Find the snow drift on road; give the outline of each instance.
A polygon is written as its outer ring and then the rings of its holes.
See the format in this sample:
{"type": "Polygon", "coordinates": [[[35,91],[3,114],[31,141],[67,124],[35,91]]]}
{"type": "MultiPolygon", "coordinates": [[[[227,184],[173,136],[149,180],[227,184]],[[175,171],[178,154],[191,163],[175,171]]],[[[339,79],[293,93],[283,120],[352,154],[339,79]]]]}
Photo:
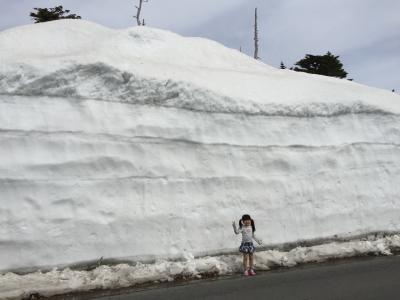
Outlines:
{"type": "Polygon", "coordinates": [[[0,33],[0,216],[2,223],[0,230],[0,270],[29,270],[96,260],[100,258],[137,260],[179,258],[188,253],[196,257],[236,250],[240,240],[232,234],[231,221],[248,212],[255,218],[258,236],[268,244],[292,243],[301,240],[348,236],[378,231],[395,232],[400,230],[400,95],[339,79],[275,69],[236,51],[206,39],[182,37],[171,32],[145,27],[114,30],[81,20],[63,20],[13,28],[0,33]]]}
{"type": "MultiPolygon", "coordinates": [[[[136,263],[135,265],[121,264],[112,266],[102,265],[88,271],[80,270],[72,270],[68,268],[60,270],[54,269],[48,272],[39,271],[25,275],[18,275],[11,272],[0,276],[0,297],[6,300],[26,298],[32,295],[50,296],[60,294],[83,292],[98,289],[111,289],[138,286],[143,283],[154,282],[154,283],[169,282],[176,280],[189,280],[200,279],[204,277],[223,275],[230,275],[241,271],[242,257],[238,255],[223,255],[212,257],[195,258],[187,252],[180,261],[173,261],[159,260],[150,264],[136,263]]],[[[394,236],[369,240],[357,240],[341,243],[335,242],[309,247],[297,247],[289,251],[268,250],[255,253],[257,271],[280,267],[291,267],[301,264],[315,262],[321,262],[335,258],[346,258],[355,256],[374,255],[391,255],[391,250],[400,250],[400,236],[394,236]]]]}

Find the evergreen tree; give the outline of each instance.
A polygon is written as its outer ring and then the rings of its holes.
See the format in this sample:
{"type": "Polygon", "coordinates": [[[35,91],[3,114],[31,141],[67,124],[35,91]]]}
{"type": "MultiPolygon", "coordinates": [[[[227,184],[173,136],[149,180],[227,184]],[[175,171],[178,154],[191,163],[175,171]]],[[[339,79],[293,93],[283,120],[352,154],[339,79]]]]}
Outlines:
{"type": "Polygon", "coordinates": [[[286,69],[286,67],[282,61],[281,60],[280,69],[286,69]]]}
{"type": "Polygon", "coordinates": [[[343,65],[338,58],[340,56],[334,56],[332,53],[328,52],[324,55],[314,55],[308,54],[302,59],[295,64],[295,66],[294,71],[305,72],[309,73],[341,78],[346,78],[348,73],[343,69],[343,65]]]}
{"type": "Polygon", "coordinates": [[[37,11],[35,12],[31,12],[30,15],[35,22],[36,23],[44,22],[62,19],[81,19],[81,17],[75,14],[69,14],[70,10],[63,10],[63,6],[60,5],[53,8],[35,8],[33,9],[37,11]]]}

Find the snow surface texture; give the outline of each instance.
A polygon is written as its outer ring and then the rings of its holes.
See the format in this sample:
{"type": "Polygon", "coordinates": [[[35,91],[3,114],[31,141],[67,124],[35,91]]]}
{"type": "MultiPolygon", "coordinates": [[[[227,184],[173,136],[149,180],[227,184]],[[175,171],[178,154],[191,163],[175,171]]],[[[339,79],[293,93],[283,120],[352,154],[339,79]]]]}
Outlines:
{"type": "MultiPolygon", "coordinates": [[[[193,279],[199,279],[206,275],[229,275],[241,271],[242,258],[238,255],[223,255],[215,257],[194,258],[191,254],[186,254],[181,261],[170,261],[160,260],[150,264],[137,263],[136,265],[120,264],[113,266],[102,265],[90,271],[82,271],[67,269],[60,270],[54,269],[49,272],[37,272],[25,275],[19,275],[12,273],[0,274],[0,299],[15,299],[28,298],[32,294],[38,294],[44,296],[49,296],[74,292],[81,292],[96,289],[111,289],[127,287],[149,282],[161,282],[172,281],[178,278],[193,279]]],[[[332,243],[310,247],[299,247],[287,252],[273,250],[257,252],[254,257],[257,270],[268,270],[274,267],[291,267],[301,264],[313,262],[321,262],[334,258],[344,258],[365,255],[391,255],[391,249],[400,250],[400,235],[372,240],[356,241],[341,243],[332,243]]]]}
{"type": "Polygon", "coordinates": [[[196,256],[236,250],[240,241],[233,233],[230,222],[249,212],[256,222],[258,236],[268,244],[288,243],[302,240],[354,235],[377,231],[400,231],[400,95],[338,79],[275,69],[240,53],[208,40],[197,38],[185,38],[169,32],[145,27],[114,30],[81,20],[64,20],[14,28],[0,33],[0,220],[0,270],[27,269],[42,266],[57,266],[98,259],[102,257],[138,260],[181,257],[186,253],[196,256]]]}

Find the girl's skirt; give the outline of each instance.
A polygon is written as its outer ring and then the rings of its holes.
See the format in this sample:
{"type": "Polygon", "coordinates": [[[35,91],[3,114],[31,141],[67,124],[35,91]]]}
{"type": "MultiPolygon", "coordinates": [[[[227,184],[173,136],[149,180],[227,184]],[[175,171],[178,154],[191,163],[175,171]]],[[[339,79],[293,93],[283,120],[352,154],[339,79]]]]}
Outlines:
{"type": "Polygon", "coordinates": [[[252,242],[242,242],[239,248],[239,250],[241,253],[248,254],[253,254],[255,250],[255,247],[252,242]]]}

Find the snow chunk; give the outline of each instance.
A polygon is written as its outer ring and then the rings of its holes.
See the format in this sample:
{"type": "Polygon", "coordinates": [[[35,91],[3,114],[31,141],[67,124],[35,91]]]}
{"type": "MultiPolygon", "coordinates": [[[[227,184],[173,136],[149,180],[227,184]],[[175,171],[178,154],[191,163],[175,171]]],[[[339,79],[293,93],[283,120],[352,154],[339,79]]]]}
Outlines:
{"type": "MultiPolygon", "coordinates": [[[[226,275],[241,272],[242,255],[223,255],[219,256],[194,258],[193,255],[187,254],[185,259],[181,261],[169,261],[161,260],[151,264],[138,263],[134,265],[120,264],[113,266],[102,265],[91,271],[78,271],[67,268],[62,270],[55,269],[46,273],[38,272],[25,275],[19,275],[12,273],[0,274],[0,298],[5,299],[20,299],[29,294],[36,293],[45,296],[71,292],[86,291],[94,289],[108,289],[128,287],[148,282],[163,282],[184,278],[188,279],[199,278],[205,274],[226,275]]],[[[369,241],[352,241],[340,243],[337,242],[308,247],[298,247],[287,252],[283,252],[276,250],[256,251],[255,258],[256,270],[268,270],[273,267],[291,267],[301,264],[313,262],[321,262],[331,259],[374,254],[375,255],[391,255],[391,249],[397,249],[400,245],[400,236],[395,235],[369,241]]]]}

